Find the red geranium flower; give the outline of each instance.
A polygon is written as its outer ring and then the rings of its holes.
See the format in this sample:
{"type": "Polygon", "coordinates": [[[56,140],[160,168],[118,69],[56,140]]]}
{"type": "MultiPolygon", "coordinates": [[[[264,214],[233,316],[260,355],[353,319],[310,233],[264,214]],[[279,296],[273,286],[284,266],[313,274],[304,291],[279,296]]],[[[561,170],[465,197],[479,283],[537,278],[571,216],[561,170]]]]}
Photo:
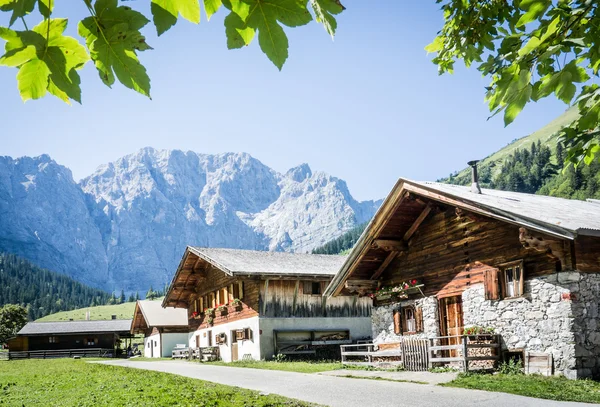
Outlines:
{"type": "Polygon", "coordinates": [[[417,280],[415,279],[414,278],[411,282],[412,285],[416,285],[417,284],[417,280]]]}

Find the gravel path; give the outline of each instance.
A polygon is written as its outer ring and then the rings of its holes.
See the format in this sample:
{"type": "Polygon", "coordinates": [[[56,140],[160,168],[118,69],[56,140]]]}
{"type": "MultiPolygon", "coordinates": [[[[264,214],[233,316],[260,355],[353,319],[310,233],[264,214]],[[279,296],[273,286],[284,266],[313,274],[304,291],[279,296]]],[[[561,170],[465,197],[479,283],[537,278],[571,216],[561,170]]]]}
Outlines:
{"type": "Polygon", "coordinates": [[[155,362],[138,362],[127,360],[117,360],[108,362],[98,362],[119,366],[165,372],[193,378],[275,394],[333,407],[356,407],[375,406],[380,407],[417,406],[462,407],[473,406],[482,407],[517,406],[521,407],[536,406],[552,407],[557,406],[587,406],[591,404],[549,401],[507,394],[410,383],[348,378],[325,375],[206,365],[184,362],[159,361],[155,362]]]}

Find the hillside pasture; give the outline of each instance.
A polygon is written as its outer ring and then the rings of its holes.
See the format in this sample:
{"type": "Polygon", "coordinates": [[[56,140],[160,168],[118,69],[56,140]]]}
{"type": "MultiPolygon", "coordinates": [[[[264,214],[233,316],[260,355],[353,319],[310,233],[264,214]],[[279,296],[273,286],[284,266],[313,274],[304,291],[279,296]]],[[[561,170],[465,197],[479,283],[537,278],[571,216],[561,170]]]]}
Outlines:
{"type": "MultiPolygon", "coordinates": [[[[37,322],[44,322],[67,321],[71,319],[76,320],[86,320],[86,311],[90,311],[90,320],[110,320],[112,315],[116,315],[116,319],[132,319],[135,308],[135,302],[127,302],[120,304],[81,308],[79,309],[51,314],[37,320],[37,322]]],[[[155,300],[156,301],[162,301],[162,297],[155,300]]]]}

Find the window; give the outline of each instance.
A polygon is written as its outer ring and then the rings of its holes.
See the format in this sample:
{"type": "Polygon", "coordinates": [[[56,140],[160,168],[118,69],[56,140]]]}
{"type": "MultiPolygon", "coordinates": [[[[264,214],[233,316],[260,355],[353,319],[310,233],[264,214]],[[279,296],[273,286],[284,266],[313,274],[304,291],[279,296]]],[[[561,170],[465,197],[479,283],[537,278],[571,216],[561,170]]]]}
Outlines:
{"type": "Polygon", "coordinates": [[[304,294],[309,295],[321,295],[321,284],[320,282],[316,282],[306,281],[304,284],[303,290],[304,294]]]}
{"type": "Polygon", "coordinates": [[[403,319],[404,323],[403,330],[404,332],[409,333],[416,332],[416,326],[415,311],[413,307],[406,307],[402,309],[403,313],[403,319]]]}
{"type": "Polygon", "coordinates": [[[523,260],[516,261],[499,265],[498,268],[491,268],[484,271],[484,280],[485,298],[488,300],[497,300],[503,298],[516,298],[524,295],[524,271],[523,260]]]}
{"type": "Polygon", "coordinates": [[[49,343],[58,343],[59,341],[58,337],[56,336],[51,336],[47,339],[49,339],[49,343]]]}
{"type": "Polygon", "coordinates": [[[87,346],[95,346],[97,341],[96,342],[96,338],[87,338],[86,341],[87,346]]]}
{"type": "Polygon", "coordinates": [[[500,274],[502,293],[504,298],[510,298],[519,297],[523,295],[524,278],[523,274],[523,263],[520,259],[520,261],[509,263],[500,267],[500,274]]]}
{"type": "Polygon", "coordinates": [[[423,327],[422,308],[409,305],[393,311],[393,315],[394,333],[398,335],[414,334],[423,331],[423,327]]]}
{"type": "Polygon", "coordinates": [[[236,341],[249,340],[253,339],[252,338],[252,330],[249,328],[243,328],[245,329],[240,329],[236,330],[236,341]]]}

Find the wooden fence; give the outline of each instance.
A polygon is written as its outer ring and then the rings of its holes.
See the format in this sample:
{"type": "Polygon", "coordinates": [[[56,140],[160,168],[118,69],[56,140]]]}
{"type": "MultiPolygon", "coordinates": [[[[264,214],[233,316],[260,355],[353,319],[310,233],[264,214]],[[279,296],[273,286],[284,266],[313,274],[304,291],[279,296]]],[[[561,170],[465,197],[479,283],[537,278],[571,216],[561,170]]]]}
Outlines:
{"type": "Polygon", "coordinates": [[[428,343],[427,339],[409,338],[403,338],[396,348],[380,349],[376,349],[376,345],[371,343],[365,344],[341,345],[342,364],[367,365],[373,366],[394,365],[398,365],[403,366],[406,370],[417,371],[424,371],[428,369],[429,361],[428,343]]]}
{"type": "Polygon", "coordinates": [[[479,335],[469,336],[461,335],[459,336],[450,336],[430,338],[428,347],[429,351],[429,368],[433,368],[434,364],[440,363],[444,364],[455,363],[462,365],[465,372],[469,370],[469,362],[474,361],[495,361],[499,360],[500,335],[479,335]],[[479,355],[471,356],[469,350],[476,349],[490,349],[490,355],[479,355]],[[448,343],[453,342],[458,342],[455,344],[443,344],[444,342],[448,343]]]}
{"type": "Polygon", "coordinates": [[[23,359],[40,359],[59,358],[82,357],[114,357],[114,349],[109,349],[97,348],[95,349],[77,349],[55,350],[28,351],[14,352],[8,352],[8,360],[23,359]]]}

